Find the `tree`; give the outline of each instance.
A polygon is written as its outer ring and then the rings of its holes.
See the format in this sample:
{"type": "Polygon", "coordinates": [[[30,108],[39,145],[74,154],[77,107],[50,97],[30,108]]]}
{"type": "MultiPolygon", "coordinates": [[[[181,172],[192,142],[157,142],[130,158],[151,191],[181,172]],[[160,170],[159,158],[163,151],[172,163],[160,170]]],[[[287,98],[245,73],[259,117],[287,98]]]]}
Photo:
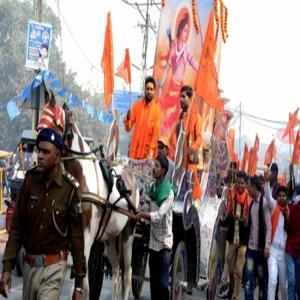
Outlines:
{"type": "MultiPolygon", "coordinates": [[[[25,58],[27,39],[27,29],[28,19],[35,19],[32,1],[0,0],[0,83],[0,138],[1,148],[12,151],[19,140],[23,130],[31,128],[31,110],[23,110],[21,115],[12,121],[9,118],[6,109],[6,103],[20,93],[27,84],[31,82],[35,75],[34,71],[30,71],[25,68],[25,58]]],[[[57,75],[60,80],[64,79],[64,84],[74,93],[83,99],[89,99],[89,103],[94,106],[103,109],[103,99],[99,94],[93,95],[76,83],[76,73],[66,68],[57,45],[59,29],[58,26],[59,20],[50,7],[44,6],[43,22],[50,23],[53,27],[53,37],[51,47],[51,55],[50,59],[49,70],[57,75]]],[[[75,120],[80,130],[84,136],[88,136],[94,138],[96,144],[100,142],[106,143],[108,131],[108,126],[88,117],[85,111],[80,108],[74,109],[75,120]]]]}

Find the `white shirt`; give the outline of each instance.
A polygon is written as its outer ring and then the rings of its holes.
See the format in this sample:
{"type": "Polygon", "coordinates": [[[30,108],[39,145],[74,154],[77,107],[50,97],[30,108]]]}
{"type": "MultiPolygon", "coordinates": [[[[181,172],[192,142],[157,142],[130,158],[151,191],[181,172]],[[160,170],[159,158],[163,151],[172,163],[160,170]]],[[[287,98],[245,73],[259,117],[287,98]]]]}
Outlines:
{"type": "MultiPolygon", "coordinates": [[[[280,211],[278,223],[272,242],[271,246],[285,250],[287,235],[284,229],[284,217],[282,213],[280,211]]],[[[270,183],[266,182],[264,187],[266,200],[272,214],[274,213],[275,207],[277,202],[276,201],[272,196],[271,192],[270,183]]]]}
{"type": "Polygon", "coordinates": [[[149,248],[156,251],[159,251],[165,248],[171,249],[173,245],[173,240],[172,225],[173,213],[172,209],[173,207],[174,193],[171,188],[168,198],[162,203],[160,207],[156,204],[156,202],[151,200],[150,205],[150,215],[151,219],[149,248]]]}
{"type": "Polygon", "coordinates": [[[168,171],[165,177],[171,182],[173,173],[175,168],[175,165],[173,160],[172,160],[168,157],[167,157],[169,165],[168,167],[168,171]]]}

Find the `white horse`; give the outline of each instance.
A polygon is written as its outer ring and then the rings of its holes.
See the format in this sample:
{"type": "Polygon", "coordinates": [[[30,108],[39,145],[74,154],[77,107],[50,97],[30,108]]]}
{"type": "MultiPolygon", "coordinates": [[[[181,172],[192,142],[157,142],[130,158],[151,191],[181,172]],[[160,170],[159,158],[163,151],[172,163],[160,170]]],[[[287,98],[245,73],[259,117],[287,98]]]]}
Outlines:
{"type": "MultiPolygon", "coordinates": [[[[90,251],[95,239],[99,239],[105,243],[106,254],[112,266],[114,282],[114,289],[112,295],[112,299],[118,299],[121,286],[120,277],[120,258],[122,258],[123,271],[123,286],[122,290],[124,299],[129,299],[131,285],[132,271],[131,267],[132,247],[134,236],[135,223],[133,219],[112,209],[110,213],[108,208],[105,211],[105,200],[112,204],[117,201],[116,206],[129,212],[128,203],[124,198],[119,199],[120,195],[116,185],[117,177],[113,179],[113,187],[108,200],[108,189],[97,159],[81,135],[75,123],[69,125],[73,134],[68,140],[70,150],[67,157],[63,158],[66,170],[72,174],[79,182],[83,200],[82,205],[84,220],[85,258],[88,264],[90,251]],[[119,251],[120,257],[118,257],[116,246],[116,239],[119,238],[119,251]],[[99,205],[95,204],[99,201],[99,205]],[[99,226],[101,221],[101,229],[99,226]]],[[[123,167],[119,166],[114,168],[116,174],[121,175],[127,189],[131,191],[130,200],[136,210],[139,203],[139,192],[137,183],[133,173],[123,167]]],[[[89,295],[88,274],[84,280],[84,290],[86,295],[89,295]]]]}

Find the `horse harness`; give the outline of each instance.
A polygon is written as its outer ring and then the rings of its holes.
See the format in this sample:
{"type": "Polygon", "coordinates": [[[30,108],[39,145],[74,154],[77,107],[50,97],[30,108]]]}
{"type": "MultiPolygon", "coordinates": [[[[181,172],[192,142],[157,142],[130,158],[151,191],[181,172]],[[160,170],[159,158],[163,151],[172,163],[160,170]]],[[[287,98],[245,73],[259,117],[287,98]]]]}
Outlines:
{"type": "Polygon", "coordinates": [[[100,220],[99,225],[96,236],[96,240],[101,240],[105,232],[109,222],[112,212],[115,211],[120,213],[126,215],[131,218],[136,219],[137,210],[132,203],[129,197],[131,196],[131,190],[127,189],[124,181],[121,175],[117,174],[115,170],[109,166],[108,161],[102,158],[99,163],[104,179],[106,182],[108,190],[108,195],[104,205],[102,207],[104,211],[100,220]],[[109,203],[109,198],[112,192],[113,187],[114,183],[114,176],[116,179],[116,187],[120,195],[113,203],[109,203]],[[121,199],[125,199],[128,206],[128,210],[117,206],[117,204],[121,199]]]}
{"type": "MultiPolygon", "coordinates": [[[[89,192],[83,192],[81,195],[82,203],[90,203],[94,204],[103,208],[103,213],[101,218],[99,224],[96,236],[96,239],[101,240],[109,222],[112,211],[116,211],[133,219],[136,219],[137,211],[130,199],[131,194],[131,190],[127,189],[124,181],[121,175],[117,174],[115,170],[109,166],[109,161],[104,158],[103,144],[101,144],[89,152],[79,152],[67,147],[67,152],[72,154],[72,156],[63,157],[62,160],[89,159],[93,160],[95,164],[95,158],[87,157],[92,154],[96,154],[99,150],[101,158],[99,163],[102,174],[107,186],[108,190],[108,194],[106,199],[99,196],[99,189],[97,194],[89,192]],[[112,203],[109,202],[109,198],[111,194],[114,184],[114,178],[116,178],[116,187],[120,195],[117,200],[112,203]],[[117,204],[121,199],[125,199],[128,206],[128,210],[117,206],[117,204]]],[[[66,120],[66,129],[64,137],[65,141],[72,140],[73,136],[72,130],[73,124],[73,120],[67,105],[64,105],[63,109],[65,110],[66,120]]],[[[97,169],[95,165],[96,174],[98,175],[97,169]]]]}
{"type": "MultiPolygon", "coordinates": [[[[104,180],[106,183],[108,191],[108,194],[106,199],[102,197],[97,194],[89,192],[85,192],[81,193],[82,203],[91,203],[102,208],[103,212],[102,216],[100,220],[96,236],[96,240],[101,240],[104,234],[109,222],[111,215],[113,211],[120,213],[128,217],[136,220],[137,211],[135,207],[130,199],[131,194],[131,190],[127,189],[124,181],[121,175],[117,174],[115,170],[109,166],[108,160],[102,158],[99,162],[99,164],[104,180]],[[114,178],[116,178],[116,187],[120,195],[113,203],[109,203],[109,198],[112,192],[114,183],[114,178]],[[121,199],[125,199],[129,209],[125,209],[116,205],[121,199]]],[[[78,156],[63,157],[62,160],[83,159],[92,159],[95,163],[95,159],[86,157],[88,155],[92,153],[81,153],[71,150],[70,152],[78,156]]],[[[96,149],[101,151],[101,146],[96,149]]],[[[91,152],[95,153],[97,151],[93,150],[91,152]]]]}

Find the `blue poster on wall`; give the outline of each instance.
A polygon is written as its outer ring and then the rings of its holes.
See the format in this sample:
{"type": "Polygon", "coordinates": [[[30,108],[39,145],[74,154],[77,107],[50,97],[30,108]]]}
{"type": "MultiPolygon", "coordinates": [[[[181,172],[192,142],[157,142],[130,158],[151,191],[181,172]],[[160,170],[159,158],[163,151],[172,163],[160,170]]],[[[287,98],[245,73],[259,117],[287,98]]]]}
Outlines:
{"type": "Polygon", "coordinates": [[[37,70],[38,69],[44,70],[48,69],[49,60],[50,54],[50,48],[52,36],[52,26],[49,24],[40,23],[33,21],[28,21],[28,35],[27,39],[26,60],[26,67],[28,68],[37,70]]]}

